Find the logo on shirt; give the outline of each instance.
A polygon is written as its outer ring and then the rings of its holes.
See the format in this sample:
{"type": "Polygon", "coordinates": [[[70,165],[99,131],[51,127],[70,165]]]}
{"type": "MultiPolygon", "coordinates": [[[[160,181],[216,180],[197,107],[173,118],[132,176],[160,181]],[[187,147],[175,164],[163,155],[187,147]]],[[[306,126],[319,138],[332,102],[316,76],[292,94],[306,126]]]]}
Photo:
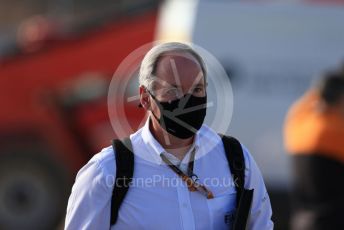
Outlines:
{"type": "Polygon", "coordinates": [[[232,211],[227,213],[226,213],[224,217],[224,221],[228,226],[229,224],[229,226],[233,224],[235,216],[235,210],[232,211]]]}

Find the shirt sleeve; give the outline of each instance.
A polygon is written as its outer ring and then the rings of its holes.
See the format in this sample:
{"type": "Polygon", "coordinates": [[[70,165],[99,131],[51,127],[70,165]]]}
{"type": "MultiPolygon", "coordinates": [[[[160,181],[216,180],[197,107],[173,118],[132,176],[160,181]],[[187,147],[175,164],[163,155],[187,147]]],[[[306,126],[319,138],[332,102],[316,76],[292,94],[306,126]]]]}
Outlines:
{"type": "Polygon", "coordinates": [[[110,201],[112,193],[112,186],[107,184],[105,176],[96,155],[78,172],[78,173],[68,201],[67,212],[65,222],[65,230],[85,229],[110,229],[110,201]]]}
{"type": "Polygon", "coordinates": [[[245,164],[246,168],[245,171],[245,188],[250,189],[254,189],[254,192],[250,214],[248,221],[248,229],[253,230],[262,230],[260,229],[268,230],[273,229],[274,225],[271,219],[272,215],[272,210],[270,201],[269,196],[266,189],[262,175],[254,159],[245,146],[242,146],[243,148],[245,159],[245,164]]]}

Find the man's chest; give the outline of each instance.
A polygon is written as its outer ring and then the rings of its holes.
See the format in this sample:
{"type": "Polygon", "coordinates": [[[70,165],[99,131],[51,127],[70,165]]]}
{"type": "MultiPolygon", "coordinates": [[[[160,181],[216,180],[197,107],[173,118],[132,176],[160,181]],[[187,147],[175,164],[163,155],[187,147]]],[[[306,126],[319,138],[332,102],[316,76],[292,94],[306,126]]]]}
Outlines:
{"type": "Polygon", "coordinates": [[[236,199],[236,192],[228,169],[228,165],[220,163],[216,168],[211,169],[204,166],[201,161],[195,161],[195,173],[199,176],[199,181],[212,191],[215,197],[212,199],[208,199],[202,194],[196,191],[190,192],[185,183],[175,173],[165,166],[153,166],[149,164],[136,164],[134,175],[131,186],[125,198],[119,211],[119,218],[113,229],[137,229],[135,228],[145,229],[228,229],[229,217],[234,210],[236,199]]]}

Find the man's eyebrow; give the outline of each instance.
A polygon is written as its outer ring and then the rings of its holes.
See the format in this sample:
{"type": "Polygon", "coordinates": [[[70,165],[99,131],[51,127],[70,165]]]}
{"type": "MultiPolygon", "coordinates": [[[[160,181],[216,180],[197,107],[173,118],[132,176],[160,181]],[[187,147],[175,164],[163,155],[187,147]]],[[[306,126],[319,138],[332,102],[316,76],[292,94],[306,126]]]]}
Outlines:
{"type": "Polygon", "coordinates": [[[169,82],[167,86],[173,88],[171,87],[176,88],[180,88],[182,87],[175,84],[171,84],[169,82]]]}

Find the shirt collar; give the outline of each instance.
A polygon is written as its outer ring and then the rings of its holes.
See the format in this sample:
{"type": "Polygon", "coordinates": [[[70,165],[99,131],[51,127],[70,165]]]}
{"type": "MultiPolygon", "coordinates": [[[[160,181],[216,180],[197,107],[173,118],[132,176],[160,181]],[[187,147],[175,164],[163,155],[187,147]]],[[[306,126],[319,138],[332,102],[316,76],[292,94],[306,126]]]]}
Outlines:
{"type": "MultiPolygon", "coordinates": [[[[155,161],[159,164],[165,163],[161,160],[160,154],[162,153],[166,153],[166,151],[161,145],[154,137],[151,132],[149,128],[150,119],[151,119],[149,115],[145,124],[142,129],[141,135],[144,142],[147,147],[152,154],[151,154],[155,161]]],[[[195,135],[194,141],[191,148],[190,149],[187,154],[189,155],[193,148],[195,148],[195,153],[197,156],[197,150],[199,149],[200,139],[200,129],[195,135]]],[[[183,162],[184,164],[184,160],[183,158],[183,162]]]]}

